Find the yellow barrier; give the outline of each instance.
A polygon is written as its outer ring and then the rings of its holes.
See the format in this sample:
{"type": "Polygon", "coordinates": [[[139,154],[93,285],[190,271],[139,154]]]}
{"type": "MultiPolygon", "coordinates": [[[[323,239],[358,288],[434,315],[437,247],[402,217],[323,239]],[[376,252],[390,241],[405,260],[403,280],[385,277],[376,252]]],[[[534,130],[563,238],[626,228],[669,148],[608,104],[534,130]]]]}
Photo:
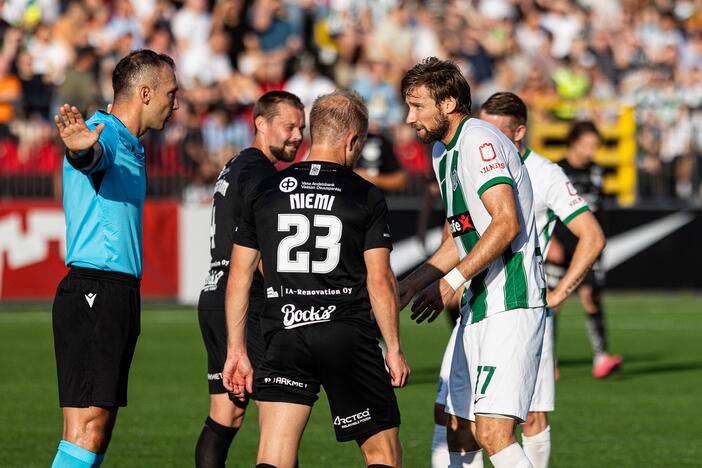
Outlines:
{"type": "Polygon", "coordinates": [[[528,146],[537,152],[554,161],[562,159],[567,151],[567,135],[571,126],[571,121],[558,120],[554,115],[564,115],[575,116],[579,119],[587,118],[594,121],[604,138],[605,143],[596,155],[595,161],[607,169],[604,184],[604,193],[616,195],[618,202],[623,206],[631,206],[636,200],[636,125],[634,108],[616,101],[598,101],[590,100],[568,101],[548,99],[534,102],[529,110],[530,114],[528,146]]]}

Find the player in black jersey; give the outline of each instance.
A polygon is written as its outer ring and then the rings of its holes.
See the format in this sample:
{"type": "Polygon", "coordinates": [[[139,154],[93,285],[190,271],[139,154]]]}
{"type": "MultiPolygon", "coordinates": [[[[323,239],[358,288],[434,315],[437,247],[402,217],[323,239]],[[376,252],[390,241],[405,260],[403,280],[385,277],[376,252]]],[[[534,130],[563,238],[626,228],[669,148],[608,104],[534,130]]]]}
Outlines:
{"type": "MultiPolygon", "coordinates": [[[[558,163],[572,183],[576,191],[585,199],[596,218],[602,225],[603,179],[603,169],[592,160],[602,143],[602,137],[597,128],[591,121],[581,121],[573,124],[568,136],[569,149],[565,158],[558,163]]],[[[606,330],[601,298],[601,294],[605,284],[605,273],[599,258],[578,288],[578,293],[582,304],[587,313],[587,329],[593,353],[593,364],[592,375],[596,378],[604,378],[622,365],[622,356],[608,354],[606,330]]],[[[549,264],[547,265],[549,280],[557,282],[570,264],[576,249],[577,239],[559,220],[555,228],[552,245],[549,251],[549,264]]]]}
{"type": "MultiPolygon", "coordinates": [[[[196,467],[201,468],[224,467],[230,445],[243,420],[248,398],[243,401],[228,395],[222,383],[222,371],[226,357],[225,291],[227,282],[234,235],[240,224],[245,201],[252,193],[261,180],[276,173],[274,165],[279,161],[292,162],[302,141],[302,132],[305,125],[304,107],[298,97],[285,91],[272,91],[263,95],[255,104],[254,111],[255,138],[253,144],[233,158],[224,166],[216,182],[213,200],[210,235],[211,266],[199,299],[198,310],[200,326],[208,357],[208,375],[210,399],[209,415],[196,445],[196,467]]],[[[255,271],[251,287],[247,292],[249,299],[247,350],[253,366],[258,365],[263,355],[264,344],[259,321],[264,302],[263,277],[259,271],[255,271]]]]}
{"type": "Polygon", "coordinates": [[[410,372],[400,348],[398,321],[397,284],[389,264],[391,241],[387,225],[387,206],[380,190],[351,171],[367,133],[367,109],[357,95],[339,91],[318,98],[309,114],[312,143],[309,158],[261,182],[247,207],[237,235],[227,292],[228,355],[223,373],[224,385],[239,396],[252,389],[259,406],[260,442],[257,467],[292,468],[304,428],[321,385],[328,395],[337,441],[357,440],[367,465],[377,467],[400,466],[399,411],[392,386],[403,387],[410,372]],[[260,258],[262,263],[267,298],[261,322],[267,349],[262,364],[253,372],[245,346],[247,293],[260,258]],[[374,316],[387,346],[387,371],[375,336],[374,316]]]}

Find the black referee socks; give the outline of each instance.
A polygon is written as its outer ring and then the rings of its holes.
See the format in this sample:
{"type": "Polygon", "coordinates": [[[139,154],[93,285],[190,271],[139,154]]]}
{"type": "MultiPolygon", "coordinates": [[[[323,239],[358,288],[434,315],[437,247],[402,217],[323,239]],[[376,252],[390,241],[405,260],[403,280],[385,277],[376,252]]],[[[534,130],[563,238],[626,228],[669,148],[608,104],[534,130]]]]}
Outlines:
{"type": "Polygon", "coordinates": [[[208,417],[198,440],[195,454],[196,468],[224,468],[230,446],[234,437],[238,431],[238,428],[227,427],[220,424],[208,417]]]}

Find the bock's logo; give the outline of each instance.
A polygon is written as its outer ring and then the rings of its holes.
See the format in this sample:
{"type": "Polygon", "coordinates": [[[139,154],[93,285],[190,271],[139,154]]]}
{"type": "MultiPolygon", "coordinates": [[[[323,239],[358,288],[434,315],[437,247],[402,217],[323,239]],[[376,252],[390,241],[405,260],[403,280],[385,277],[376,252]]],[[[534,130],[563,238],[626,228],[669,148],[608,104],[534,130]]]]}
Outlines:
{"type": "Polygon", "coordinates": [[[336,310],[336,305],[317,307],[312,306],[308,309],[302,310],[298,309],[294,304],[286,304],[280,309],[283,314],[283,322],[284,328],[289,329],[312,324],[317,323],[330,322],[332,313],[336,310]]]}
{"type": "Polygon", "coordinates": [[[448,218],[447,220],[453,237],[458,237],[469,232],[476,230],[469,213],[465,211],[465,213],[458,214],[448,218]]]}
{"type": "Polygon", "coordinates": [[[297,180],[293,177],[286,177],[280,182],[279,187],[279,188],[282,192],[287,193],[294,191],[297,188],[298,184],[297,180]]]}
{"type": "Polygon", "coordinates": [[[482,160],[486,162],[493,161],[496,157],[496,153],[492,143],[487,142],[479,146],[480,155],[482,160]]]}

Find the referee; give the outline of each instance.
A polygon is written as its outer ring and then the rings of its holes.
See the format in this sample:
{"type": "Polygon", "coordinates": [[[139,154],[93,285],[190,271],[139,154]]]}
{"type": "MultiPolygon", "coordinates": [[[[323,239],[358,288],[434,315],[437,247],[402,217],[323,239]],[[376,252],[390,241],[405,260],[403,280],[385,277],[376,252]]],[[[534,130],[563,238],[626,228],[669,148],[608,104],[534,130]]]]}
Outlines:
{"type": "MultiPolygon", "coordinates": [[[[201,332],[208,356],[208,376],[210,399],[210,409],[196,446],[195,455],[197,468],[223,468],[233,439],[241,426],[248,401],[230,398],[222,382],[222,371],[227,354],[226,342],[225,295],[235,230],[239,227],[245,202],[261,180],[277,172],[273,165],[279,161],[292,162],[302,141],[302,134],[305,124],[304,106],[298,97],[286,91],[270,91],[259,98],[254,107],[253,116],[255,135],[253,144],[231,159],[223,168],[216,183],[213,199],[210,233],[211,266],[199,299],[198,312],[201,332]]],[[[259,320],[264,301],[263,277],[257,270],[249,294],[249,309],[247,329],[247,351],[255,366],[261,360],[265,344],[261,333],[259,320]]]]}
{"type": "Polygon", "coordinates": [[[140,328],[140,278],[142,274],[142,215],[146,189],[144,150],[138,139],[150,129],[161,130],[178,105],[176,98],[177,87],[173,59],[146,49],[131,53],[118,62],[112,74],[114,102],[111,114],[99,111],[86,122],[76,107],[64,104],[54,118],[61,138],[67,149],[63,172],[63,202],[67,228],[67,248],[66,263],[71,269],[58,286],[53,305],[53,325],[60,405],[63,411],[63,434],[51,468],[68,468],[97,467],[102,463],[116,419],[118,408],[127,404],[127,388],[128,374],[140,328]]]}

